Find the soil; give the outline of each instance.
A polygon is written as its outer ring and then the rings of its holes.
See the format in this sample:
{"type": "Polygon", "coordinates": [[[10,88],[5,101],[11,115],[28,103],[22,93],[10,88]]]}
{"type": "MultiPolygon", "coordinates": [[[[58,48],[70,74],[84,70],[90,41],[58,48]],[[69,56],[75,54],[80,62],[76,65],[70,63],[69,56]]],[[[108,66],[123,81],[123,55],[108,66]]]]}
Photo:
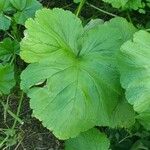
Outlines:
{"type": "Polygon", "coordinates": [[[35,118],[32,117],[32,110],[30,110],[29,105],[29,100],[27,97],[24,101],[23,106],[24,106],[22,112],[21,111],[23,122],[24,120],[24,124],[25,125],[21,126],[20,132],[22,129],[22,141],[20,145],[17,149],[18,150],[63,150],[63,142],[58,140],[48,129],[44,128],[40,121],[35,118]]]}

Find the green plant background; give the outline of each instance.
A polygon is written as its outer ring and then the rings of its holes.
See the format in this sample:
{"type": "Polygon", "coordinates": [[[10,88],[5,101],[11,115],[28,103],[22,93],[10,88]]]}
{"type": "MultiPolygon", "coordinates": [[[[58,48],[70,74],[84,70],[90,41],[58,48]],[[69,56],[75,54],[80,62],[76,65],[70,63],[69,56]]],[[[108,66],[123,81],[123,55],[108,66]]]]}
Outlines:
{"type": "Polygon", "coordinates": [[[150,113],[149,109],[150,103],[150,53],[149,49],[150,37],[149,29],[150,25],[150,18],[149,14],[150,4],[149,0],[70,0],[39,0],[1,0],[0,3],[0,149],[25,150],[35,149],[74,150],[105,150],[109,149],[116,150],[146,150],[150,149],[150,135],[149,131],[150,127],[150,113]],[[74,101],[70,103],[72,96],[74,101]]]}

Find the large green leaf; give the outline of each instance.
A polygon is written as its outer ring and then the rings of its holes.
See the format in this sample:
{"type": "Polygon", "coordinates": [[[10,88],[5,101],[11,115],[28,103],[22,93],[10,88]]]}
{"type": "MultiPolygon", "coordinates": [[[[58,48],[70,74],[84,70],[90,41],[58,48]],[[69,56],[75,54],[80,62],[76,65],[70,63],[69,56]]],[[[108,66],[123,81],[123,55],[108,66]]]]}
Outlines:
{"type": "Polygon", "coordinates": [[[24,1],[20,0],[10,0],[12,5],[13,5],[15,9],[17,9],[16,15],[15,13],[14,15],[15,21],[19,24],[20,24],[24,25],[25,21],[29,18],[33,18],[35,14],[35,13],[38,9],[42,8],[42,5],[36,0],[22,0],[24,1]]]}
{"type": "Polygon", "coordinates": [[[108,150],[109,148],[110,143],[109,140],[103,132],[102,134],[99,130],[92,128],[94,129],[90,129],[90,130],[80,134],[78,137],[71,139],[67,140],[65,144],[65,150],[89,150],[87,149],[92,150],[108,150]]]}
{"type": "Polygon", "coordinates": [[[0,64],[0,95],[3,94],[7,94],[9,93],[11,88],[15,85],[14,72],[13,67],[9,65],[2,66],[4,65],[0,64]]]}
{"type": "MultiPolygon", "coordinates": [[[[28,63],[32,63],[23,72],[21,76],[21,88],[29,94],[27,95],[31,98],[30,103],[34,116],[43,122],[43,125],[54,132],[57,137],[62,139],[66,139],[70,137],[74,137],[80,133],[89,129],[96,125],[101,125],[116,126],[121,124],[119,119],[114,123],[114,119],[117,115],[122,120],[123,113],[128,114],[128,110],[133,113],[132,108],[128,107],[126,110],[127,112],[122,111],[118,111],[122,103],[122,90],[119,81],[119,74],[116,65],[116,55],[121,45],[125,40],[120,31],[118,35],[118,28],[114,27],[112,22],[103,25],[99,25],[92,28],[87,31],[85,31],[79,18],[78,18],[70,12],[59,9],[47,10],[49,9],[44,9],[37,12],[35,19],[29,19],[26,24],[27,29],[25,33],[25,37],[21,43],[21,58],[28,63]],[[42,83],[43,87],[34,87],[42,83]]],[[[134,119],[133,115],[129,115],[128,117],[134,119]]],[[[120,20],[117,17],[116,22],[120,20]]]]}
{"type": "Polygon", "coordinates": [[[142,124],[145,124],[148,129],[148,125],[150,130],[149,118],[150,118],[150,34],[147,32],[142,30],[134,34],[134,36],[133,41],[129,41],[124,44],[121,48],[120,54],[119,57],[119,63],[121,75],[121,81],[122,85],[126,90],[126,97],[130,104],[134,105],[134,110],[138,112],[140,115],[136,118],[140,118],[138,119],[141,120],[142,124]]]}

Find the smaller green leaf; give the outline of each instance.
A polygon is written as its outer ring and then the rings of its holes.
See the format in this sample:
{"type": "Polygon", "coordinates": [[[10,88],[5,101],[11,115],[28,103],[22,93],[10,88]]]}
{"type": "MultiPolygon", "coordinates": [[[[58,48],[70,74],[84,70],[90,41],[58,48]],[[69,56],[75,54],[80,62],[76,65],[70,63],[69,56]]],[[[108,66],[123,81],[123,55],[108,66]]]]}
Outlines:
{"type": "Polygon", "coordinates": [[[9,93],[11,88],[15,85],[14,72],[13,68],[12,66],[8,64],[4,66],[1,64],[0,65],[0,95],[3,94],[7,94],[9,93]]]}
{"type": "Polygon", "coordinates": [[[8,17],[1,13],[0,16],[0,30],[4,30],[4,31],[9,29],[10,25],[11,25],[11,21],[8,17]]]}
{"type": "Polygon", "coordinates": [[[13,41],[9,38],[4,39],[1,43],[0,41],[0,60],[1,60],[5,62],[9,61],[12,56],[18,53],[19,49],[19,43],[17,41],[13,41]]]}
{"type": "Polygon", "coordinates": [[[5,12],[12,10],[11,3],[10,5],[10,0],[0,0],[0,13],[5,12]]]}
{"type": "Polygon", "coordinates": [[[141,0],[129,0],[126,5],[125,7],[129,9],[138,10],[140,8],[144,8],[144,6],[141,0]]]}
{"type": "Polygon", "coordinates": [[[110,143],[109,140],[104,133],[102,133],[98,130],[94,128],[92,129],[91,129],[86,132],[81,133],[78,137],[71,139],[67,140],[65,144],[65,150],[108,150],[109,148],[110,143]]]}
{"type": "Polygon", "coordinates": [[[25,21],[29,18],[33,18],[35,14],[35,13],[38,9],[42,8],[42,5],[36,0],[27,0],[23,2],[21,1],[23,0],[11,0],[11,4],[18,10],[14,16],[15,21],[19,24],[24,25],[25,21]]]}
{"type": "Polygon", "coordinates": [[[9,28],[11,24],[11,19],[7,16],[4,14],[7,13],[9,11],[13,10],[12,9],[10,2],[10,0],[0,0],[0,30],[4,30],[4,31],[9,29],[9,28]]]}
{"type": "Polygon", "coordinates": [[[144,8],[144,6],[142,2],[142,0],[103,0],[103,1],[111,4],[114,8],[118,8],[129,9],[138,10],[140,8],[144,8]]]}
{"type": "Polygon", "coordinates": [[[126,6],[125,5],[128,1],[129,0],[102,0],[105,2],[110,3],[113,7],[118,8],[126,6]]]}
{"type": "Polygon", "coordinates": [[[10,1],[14,8],[15,7],[17,10],[22,11],[26,6],[26,4],[27,0],[10,0],[10,1]]]}

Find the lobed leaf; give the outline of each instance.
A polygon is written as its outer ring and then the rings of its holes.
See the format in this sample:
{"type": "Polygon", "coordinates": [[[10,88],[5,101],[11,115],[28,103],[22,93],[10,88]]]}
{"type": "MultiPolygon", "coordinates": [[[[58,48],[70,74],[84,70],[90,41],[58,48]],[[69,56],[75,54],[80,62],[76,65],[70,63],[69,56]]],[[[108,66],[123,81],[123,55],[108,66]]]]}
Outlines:
{"type": "MultiPolygon", "coordinates": [[[[26,28],[25,37],[21,43],[21,51],[20,55],[22,59],[31,64],[24,70],[21,76],[21,88],[27,93],[30,98],[30,105],[33,110],[33,115],[40,120],[41,120],[44,126],[53,131],[56,136],[61,139],[66,139],[77,136],[81,132],[88,130],[96,125],[111,126],[111,127],[118,126],[124,126],[125,122],[119,121],[124,119],[124,113],[129,114],[129,118],[134,122],[134,113],[132,109],[128,104],[124,106],[123,111],[118,111],[124,97],[122,94],[122,90],[119,81],[119,75],[116,63],[116,56],[122,43],[130,36],[122,36],[123,32],[118,33],[118,29],[113,24],[113,20],[108,23],[97,25],[88,30],[84,29],[79,18],[78,18],[70,12],[59,9],[55,9],[51,10],[47,9],[37,11],[35,19],[29,19],[26,23],[26,28]],[[118,116],[117,124],[114,120],[116,116],[118,116]],[[37,86],[42,83],[42,88],[37,86]]],[[[115,18],[116,21],[119,22],[119,18],[115,18]]],[[[120,22],[122,22],[123,18],[120,18],[120,22]]],[[[119,24],[120,28],[124,24],[119,24]]],[[[127,30],[126,34],[131,32],[127,30]]]]}
{"type": "Polygon", "coordinates": [[[133,41],[129,41],[122,45],[120,53],[118,57],[120,69],[122,86],[126,89],[126,97],[130,104],[134,105],[134,110],[140,114],[137,118],[139,118],[139,120],[143,120],[143,124],[148,124],[144,122],[149,120],[146,119],[149,117],[150,111],[149,107],[150,107],[150,57],[150,34],[147,32],[142,30],[134,34],[134,36],[133,41]]]}

